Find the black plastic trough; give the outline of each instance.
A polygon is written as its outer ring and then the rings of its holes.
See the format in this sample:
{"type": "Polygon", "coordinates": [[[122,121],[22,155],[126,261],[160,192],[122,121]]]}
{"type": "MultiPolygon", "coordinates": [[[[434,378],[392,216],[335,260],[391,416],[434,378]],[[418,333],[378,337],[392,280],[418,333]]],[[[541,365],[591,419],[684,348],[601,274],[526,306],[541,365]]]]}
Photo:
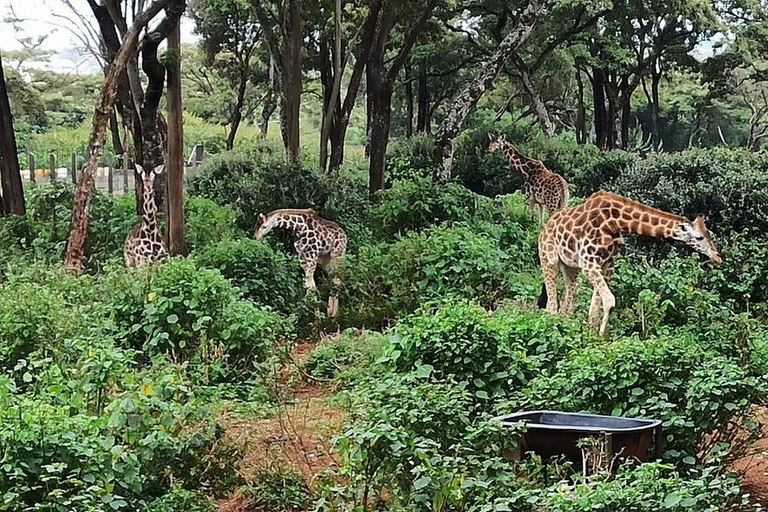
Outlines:
{"type": "Polygon", "coordinates": [[[577,440],[591,436],[606,436],[607,450],[613,456],[619,455],[619,458],[634,457],[641,462],[645,460],[655,429],[656,439],[656,459],[661,457],[661,421],[620,417],[550,411],[538,411],[522,412],[496,418],[505,426],[512,426],[522,422],[526,425],[527,429],[521,440],[518,452],[510,456],[516,459],[528,452],[533,452],[545,459],[550,457],[563,455],[575,462],[580,462],[582,458],[581,450],[577,446],[577,440]]]}

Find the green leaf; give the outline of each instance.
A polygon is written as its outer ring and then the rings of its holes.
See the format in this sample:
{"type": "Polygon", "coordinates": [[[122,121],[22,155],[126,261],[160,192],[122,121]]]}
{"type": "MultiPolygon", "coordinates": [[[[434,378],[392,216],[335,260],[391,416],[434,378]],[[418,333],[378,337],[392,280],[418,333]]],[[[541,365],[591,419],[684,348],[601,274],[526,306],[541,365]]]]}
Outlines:
{"type": "Polygon", "coordinates": [[[428,485],[431,481],[430,477],[425,475],[414,481],[414,490],[418,490],[422,489],[428,485]]]}
{"type": "Polygon", "coordinates": [[[175,324],[178,322],[179,318],[176,314],[172,314],[167,316],[166,321],[170,324],[175,324]]]}
{"type": "Polygon", "coordinates": [[[683,499],[682,495],[676,492],[672,492],[666,496],[663,503],[666,508],[672,508],[678,505],[683,499]]]}

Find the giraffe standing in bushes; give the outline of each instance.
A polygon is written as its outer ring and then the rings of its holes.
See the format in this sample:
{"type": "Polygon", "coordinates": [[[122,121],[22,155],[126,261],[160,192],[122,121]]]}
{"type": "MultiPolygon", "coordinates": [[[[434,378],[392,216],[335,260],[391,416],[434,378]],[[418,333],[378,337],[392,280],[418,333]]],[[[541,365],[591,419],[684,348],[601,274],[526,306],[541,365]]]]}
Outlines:
{"type": "Polygon", "coordinates": [[[143,186],[143,213],[141,221],[128,233],[124,245],[124,258],[126,268],[140,267],[149,264],[161,262],[167,258],[168,253],[165,241],[157,222],[157,207],[154,196],[154,181],[156,176],[163,173],[165,165],[160,165],[147,172],[140,165],[136,164],[136,168],[142,178],[143,186]]]}
{"type": "Polygon", "coordinates": [[[594,288],[589,313],[589,321],[592,326],[596,326],[601,305],[603,314],[599,330],[601,336],[605,336],[610,312],[615,307],[615,298],[607,284],[613,270],[614,262],[624,244],[622,234],[633,234],[681,241],[708,257],[714,264],[720,265],[723,260],[710,237],[702,216],[698,216],[694,221],[647,206],[609,192],[601,191],[592,194],[583,204],[553,214],[540,234],[538,243],[540,260],[544,279],[543,297],[546,301],[546,311],[555,315],[558,311],[557,272],[561,272],[565,282],[563,299],[560,310],[562,315],[570,315],[575,305],[575,291],[579,272],[583,271],[594,288]]]}
{"type": "MultiPolygon", "coordinates": [[[[258,226],[254,236],[256,240],[260,240],[274,228],[280,228],[290,230],[297,235],[294,245],[297,251],[301,266],[305,273],[305,286],[307,294],[316,289],[314,278],[314,272],[318,265],[326,269],[332,277],[335,286],[340,285],[340,280],[336,274],[340,262],[345,255],[347,244],[347,236],[341,227],[331,221],[319,217],[313,209],[279,209],[266,214],[259,214],[258,226]]],[[[337,296],[330,296],[328,303],[328,317],[336,316],[338,310],[338,300],[337,296]]]]}
{"type": "Polygon", "coordinates": [[[487,152],[491,153],[501,150],[505,157],[511,165],[525,176],[524,190],[528,207],[533,209],[537,215],[541,226],[545,224],[545,213],[549,216],[553,213],[566,207],[570,196],[568,184],[561,176],[548,170],[541,161],[523,156],[507,139],[503,133],[489,136],[490,142],[487,152]]]}

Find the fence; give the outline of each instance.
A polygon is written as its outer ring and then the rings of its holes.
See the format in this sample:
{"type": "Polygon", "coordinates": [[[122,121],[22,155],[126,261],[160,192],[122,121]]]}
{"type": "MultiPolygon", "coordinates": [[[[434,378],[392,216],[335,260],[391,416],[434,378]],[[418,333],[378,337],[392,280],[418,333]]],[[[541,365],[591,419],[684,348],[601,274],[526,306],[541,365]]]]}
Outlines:
{"type": "MultiPolygon", "coordinates": [[[[116,156],[107,152],[103,157],[103,165],[98,166],[95,175],[95,188],[116,195],[121,195],[134,190],[134,169],[129,167],[128,159],[125,159],[121,166],[116,156]]],[[[22,176],[27,178],[26,183],[44,184],[58,181],[76,184],[82,171],[77,164],[78,160],[76,152],[72,152],[69,167],[58,167],[55,153],[49,154],[47,168],[38,168],[36,164],[36,157],[34,153],[27,151],[28,169],[22,169],[22,176]]],[[[186,167],[193,169],[205,159],[204,148],[202,144],[196,144],[186,162],[186,167]]]]}

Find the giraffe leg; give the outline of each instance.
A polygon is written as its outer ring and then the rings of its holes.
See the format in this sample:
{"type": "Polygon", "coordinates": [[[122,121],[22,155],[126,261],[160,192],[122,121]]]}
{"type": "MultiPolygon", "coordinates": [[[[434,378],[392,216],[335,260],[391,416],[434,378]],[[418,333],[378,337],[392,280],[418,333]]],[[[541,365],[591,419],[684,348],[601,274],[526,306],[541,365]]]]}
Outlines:
{"type": "MultiPolygon", "coordinates": [[[[602,303],[600,295],[597,289],[594,289],[592,296],[589,313],[589,323],[592,327],[596,328],[598,324],[598,315],[602,303]]],[[[602,273],[606,283],[606,286],[614,270],[613,262],[609,262],[602,267],[602,273]]]]}
{"type": "Polygon", "coordinates": [[[602,303],[603,315],[600,327],[599,332],[602,337],[605,337],[610,313],[615,306],[615,297],[608,287],[607,283],[602,273],[602,269],[593,267],[585,271],[587,277],[600,297],[602,303]]]}
{"type": "Polygon", "coordinates": [[[307,291],[308,296],[312,291],[316,289],[316,285],[314,279],[314,274],[316,266],[316,260],[310,259],[302,260],[301,265],[305,273],[305,287],[307,291]]]}
{"type": "Polygon", "coordinates": [[[566,266],[561,263],[560,269],[564,279],[564,292],[560,312],[561,315],[566,316],[570,316],[575,308],[575,294],[577,289],[579,269],[566,266]]]}
{"type": "Polygon", "coordinates": [[[333,288],[332,294],[328,300],[328,317],[335,317],[338,312],[338,304],[337,289],[341,286],[342,282],[339,276],[339,265],[341,258],[332,254],[329,264],[326,266],[326,270],[331,277],[333,288]]]}
{"type": "Polygon", "coordinates": [[[542,262],[542,272],[547,295],[547,302],[546,311],[551,314],[557,314],[558,310],[557,283],[557,278],[558,266],[549,264],[542,262]]]}

